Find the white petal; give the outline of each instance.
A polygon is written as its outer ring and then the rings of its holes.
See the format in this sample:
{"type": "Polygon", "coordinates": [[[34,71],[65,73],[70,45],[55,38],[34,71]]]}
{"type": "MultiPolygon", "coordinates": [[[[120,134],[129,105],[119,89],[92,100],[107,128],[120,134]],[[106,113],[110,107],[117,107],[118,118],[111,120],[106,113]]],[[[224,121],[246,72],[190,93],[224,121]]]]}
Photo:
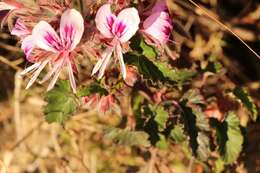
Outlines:
{"type": "Polygon", "coordinates": [[[20,75],[24,75],[29,72],[32,71],[37,68],[41,65],[41,62],[36,62],[38,63],[35,63],[32,65],[28,67],[24,70],[21,72],[20,71],[20,75]]]}
{"type": "Polygon", "coordinates": [[[112,54],[112,52],[108,52],[106,55],[106,56],[100,68],[98,76],[98,79],[101,79],[102,78],[107,67],[110,61],[112,54]]]}
{"type": "Polygon", "coordinates": [[[105,60],[107,55],[111,53],[112,54],[114,48],[112,47],[107,47],[105,51],[103,52],[101,56],[102,58],[98,60],[98,61],[94,67],[92,71],[92,75],[93,75],[98,72],[101,66],[105,60]]]}
{"type": "Polygon", "coordinates": [[[60,70],[62,68],[64,61],[64,59],[61,59],[56,62],[55,63],[51,70],[49,71],[39,83],[43,83],[51,78],[51,77],[55,72],[60,70]]]}
{"type": "Polygon", "coordinates": [[[116,47],[116,52],[118,60],[119,60],[121,71],[123,78],[124,79],[126,79],[126,69],[123,58],[122,49],[120,44],[119,43],[116,47]]]}
{"type": "Polygon", "coordinates": [[[68,69],[69,78],[70,84],[74,93],[76,93],[76,84],[73,72],[72,66],[70,62],[69,62],[67,67],[68,69]]]}
{"type": "Polygon", "coordinates": [[[73,9],[69,9],[64,12],[61,17],[60,28],[60,35],[63,45],[70,48],[70,50],[73,50],[77,45],[80,41],[82,37],[84,30],[84,21],[82,16],[77,10],[73,9]]]}
{"type": "Polygon", "coordinates": [[[111,10],[111,6],[110,4],[106,4],[102,6],[101,6],[97,12],[95,19],[96,26],[97,28],[101,33],[104,37],[109,38],[113,38],[113,33],[112,35],[111,31],[114,21],[116,18],[114,14],[112,14],[111,10]]]}
{"type": "Polygon", "coordinates": [[[40,48],[48,51],[57,52],[61,50],[63,46],[62,45],[60,39],[55,31],[48,23],[44,21],[40,21],[34,28],[32,32],[33,37],[35,38],[35,42],[36,46],[40,48]]]}
{"type": "Polygon", "coordinates": [[[43,61],[39,67],[35,72],[33,75],[33,76],[28,83],[26,87],[26,89],[30,88],[32,85],[36,80],[39,75],[43,69],[47,64],[50,60],[51,59],[46,59],[48,60],[43,61]]]}
{"type": "Polygon", "coordinates": [[[22,42],[21,47],[25,54],[28,61],[29,60],[30,62],[30,58],[29,58],[33,49],[35,46],[34,37],[32,35],[28,35],[30,36],[25,37],[22,42]]]}
{"type": "Polygon", "coordinates": [[[59,70],[58,68],[54,75],[53,79],[51,81],[48,86],[47,91],[49,91],[54,87],[56,82],[58,79],[60,73],[62,69],[63,68],[59,68],[59,70]]]}
{"type": "Polygon", "coordinates": [[[140,19],[138,13],[138,11],[134,8],[127,8],[123,10],[118,14],[117,19],[123,22],[126,26],[126,30],[122,36],[118,39],[122,42],[126,42],[136,33],[139,28],[140,19]]]}

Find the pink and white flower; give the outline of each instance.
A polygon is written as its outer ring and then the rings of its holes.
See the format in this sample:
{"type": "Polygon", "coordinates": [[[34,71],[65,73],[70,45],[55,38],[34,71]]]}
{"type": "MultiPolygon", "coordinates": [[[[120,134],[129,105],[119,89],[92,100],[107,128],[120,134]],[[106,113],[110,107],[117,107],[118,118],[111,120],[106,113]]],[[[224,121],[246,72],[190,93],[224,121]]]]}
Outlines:
{"type": "Polygon", "coordinates": [[[82,16],[79,12],[74,9],[68,9],[62,14],[60,23],[59,36],[56,32],[51,25],[44,21],[41,21],[33,28],[32,35],[28,36],[23,40],[22,47],[28,59],[35,63],[23,71],[21,74],[24,74],[29,72],[33,72],[33,75],[26,88],[29,88],[35,81],[41,72],[47,64],[51,64],[51,69],[39,83],[42,83],[48,80],[53,76],[47,90],[51,90],[54,86],[62,70],[65,69],[67,70],[69,77],[71,86],[74,92],[76,92],[76,84],[75,79],[73,74],[76,70],[75,59],[73,52],[76,47],[79,43],[83,34],[84,30],[84,21],[82,16]],[[36,53],[32,55],[32,49],[36,49],[36,53]]]}
{"type": "Polygon", "coordinates": [[[22,39],[23,39],[27,36],[31,34],[31,31],[26,27],[24,23],[21,19],[17,19],[17,20],[11,32],[11,34],[19,37],[22,39]]]}
{"type": "Polygon", "coordinates": [[[155,13],[159,12],[166,11],[168,10],[166,0],[157,0],[153,7],[153,8],[150,9],[145,12],[144,15],[148,15],[148,16],[155,13]]]}
{"type": "Polygon", "coordinates": [[[106,69],[110,61],[112,55],[114,51],[115,58],[119,61],[122,75],[125,80],[126,76],[126,68],[124,63],[122,49],[121,44],[127,42],[136,32],[139,28],[140,19],[138,13],[138,11],[134,8],[127,8],[121,11],[117,16],[111,12],[111,4],[106,4],[101,6],[96,15],[95,21],[97,28],[104,37],[111,40],[111,44],[107,46],[106,50],[102,54],[100,59],[99,59],[92,72],[92,75],[96,74],[99,70],[98,76],[99,80],[103,76],[106,69]]]}
{"type": "Polygon", "coordinates": [[[166,3],[164,0],[160,0],[160,2],[159,0],[151,11],[153,11],[152,12],[150,16],[146,18],[146,19],[143,24],[143,32],[155,42],[157,43],[164,44],[169,40],[172,29],[172,21],[171,21],[169,13],[167,12],[167,8],[166,3]]]}

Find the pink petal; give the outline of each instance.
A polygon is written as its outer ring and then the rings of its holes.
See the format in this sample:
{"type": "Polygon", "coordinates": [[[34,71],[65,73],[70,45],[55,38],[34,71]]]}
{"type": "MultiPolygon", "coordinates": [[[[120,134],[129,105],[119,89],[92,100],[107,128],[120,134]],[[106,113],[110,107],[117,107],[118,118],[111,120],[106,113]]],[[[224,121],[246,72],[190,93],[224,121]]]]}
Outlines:
{"type": "Polygon", "coordinates": [[[157,41],[161,43],[166,43],[168,40],[170,36],[172,28],[172,26],[169,14],[166,12],[158,12],[153,14],[146,19],[143,24],[144,32],[150,36],[157,41]]]}
{"type": "Polygon", "coordinates": [[[116,47],[116,52],[118,60],[119,60],[121,71],[123,78],[124,79],[126,79],[126,69],[123,58],[122,49],[120,44],[119,43],[116,47]]]}
{"type": "Polygon", "coordinates": [[[167,7],[166,0],[158,0],[152,9],[151,8],[150,14],[155,14],[153,13],[165,11],[167,10],[167,7]]]}
{"type": "Polygon", "coordinates": [[[47,51],[56,52],[61,51],[63,48],[60,39],[55,31],[48,23],[44,21],[40,21],[34,28],[32,32],[33,37],[34,35],[35,41],[35,45],[38,47],[47,51]]]}
{"type": "Polygon", "coordinates": [[[118,14],[117,19],[123,23],[125,26],[126,24],[126,28],[123,34],[119,39],[122,42],[127,42],[136,32],[139,28],[140,19],[138,13],[138,11],[134,8],[127,8],[123,10],[118,14]]]}
{"type": "Polygon", "coordinates": [[[35,46],[34,37],[32,35],[28,35],[30,36],[25,37],[22,42],[21,47],[24,52],[26,56],[27,60],[31,62],[30,57],[31,53],[35,46]]]}
{"type": "Polygon", "coordinates": [[[12,10],[18,8],[16,6],[8,3],[2,2],[0,2],[0,11],[7,10],[12,10]]]}
{"type": "Polygon", "coordinates": [[[97,12],[95,19],[96,26],[97,28],[101,33],[104,37],[109,38],[113,38],[113,34],[111,32],[113,24],[116,18],[116,17],[111,11],[111,6],[110,4],[106,4],[102,6],[101,6],[97,12]]]}
{"type": "Polygon", "coordinates": [[[82,16],[77,10],[73,9],[69,9],[64,12],[61,17],[60,28],[60,34],[61,40],[64,46],[65,47],[71,49],[69,50],[73,50],[80,41],[82,37],[84,30],[84,21],[82,16]]]}
{"type": "Polygon", "coordinates": [[[29,34],[30,34],[30,32],[25,25],[20,19],[17,19],[17,20],[14,27],[13,28],[11,32],[12,35],[15,35],[19,37],[23,37],[29,34]]]}

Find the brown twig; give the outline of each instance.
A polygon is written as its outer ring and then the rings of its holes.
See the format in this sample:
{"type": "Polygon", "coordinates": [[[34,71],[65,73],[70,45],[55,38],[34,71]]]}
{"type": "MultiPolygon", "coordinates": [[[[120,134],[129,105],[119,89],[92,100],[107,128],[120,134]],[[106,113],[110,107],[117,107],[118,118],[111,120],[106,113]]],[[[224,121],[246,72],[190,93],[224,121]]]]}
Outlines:
{"type": "Polygon", "coordinates": [[[212,15],[206,11],[203,7],[201,7],[196,3],[192,0],[187,0],[199,9],[207,16],[214,21],[219,25],[229,32],[242,42],[253,54],[255,54],[256,57],[260,59],[260,57],[249,45],[234,32],[227,26],[212,15]]]}

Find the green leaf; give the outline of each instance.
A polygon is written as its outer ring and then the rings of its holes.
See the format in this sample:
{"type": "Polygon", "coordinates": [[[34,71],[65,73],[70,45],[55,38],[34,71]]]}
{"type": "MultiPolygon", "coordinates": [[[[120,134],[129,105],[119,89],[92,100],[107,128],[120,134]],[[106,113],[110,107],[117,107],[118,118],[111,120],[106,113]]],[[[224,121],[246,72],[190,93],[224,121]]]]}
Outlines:
{"type": "Polygon", "coordinates": [[[257,108],[253,101],[253,100],[246,90],[242,88],[238,87],[236,87],[233,91],[234,94],[243,104],[251,113],[251,117],[253,121],[256,121],[258,116],[258,113],[257,108]]]}
{"type": "Polygon", "coordinates": [[[170,136],[174,139],[177,144],[179,144],[185,141],[186,141],[187,137],[185,136],[183,127],[180,125],[175,125],[173,129],[171,131],[170,136]]]}
{"type": "Polygon", "coordinates": [[[228,139],[226,142],[225,146],[222,150],[223,152],[223,160],[228,164],[232,163],[237,160],[241,151],[242,151],[243,137],[241,133],[240,126],[239,128],[240,122],[238,116],[236,115],[232,112],[230,112],[227,117],[225,121],[227,124],[227,135],[228,139]]]}
{"type": "Polygon", "coordinates": [[[201,95],[199,90],[197,89],[191,89],[183,95],[182,100],[186,100],[188,102],[186,103],[193,104],[205,104],[205,101],[202,95],[201,95]]]}
{"type": "Polygon", "coordinates": [[[145,39],[141,39],[140,44],[141,49],[142,47],[142,54],[146,57],[155,59],[153,58],[156,58],[157,54],[155,48],[147,44],[144,40],[145,39]]]}
{"type": "Polygon", "coordinates": [[[157,123],[159,127],[160,130],[162,130],[166,127],[166,123],[169,117],[168,112],[164,110],[165,109],[161,106],[158,106],[155,111],[155,119],[154,119],[157,123]]]}
{"type": "Polygon", "coordinates": [[[95,83],[93,84],[91,84],[87,86],[83,87],[78,90],[77,95],[79,97],[89,96],[95,93],[99,93],[101,96],[104,95],[108,95],[108,91],[104,88],[99,85],[100,84],[95,83]]]}
{"type": "Polygon", "coordinates": [[[153,62],[148,59],[144,56],[142,55],[138,55],[130,53],[126,53],[124,57],[127,64],[133,65],[137,67],[139,72],[140,73],[146,78],[156,80],[164,80],[164,77],[161,71],[155,66],[153,62]]]}
{"type": "Polygon", "coordinates": [[[150,144],[149,139],[148,141],[149,136],[148,134],[142,131],[131,131],[127,129],[121,129],[113,127],[108,127],[107,129],[106,127],[104,134],[105,132],[105,137],[112,140],[117,143],[121,145],[134,146],[139,146],[139,145],[147,147],[151,145],[150,144]]]}
{"type": "Polygon", "coordinates": [[[166,139],[164,135],[163,134],[159,134],[159,140],[157,141],[155,146],[158,148],[163,149],[167,149],[168,148],[168,144],[166,139]]]}
{"type": "Polygon", "coordinates": [[[208,65],[204,70],[204,71],[208,71],[214,73],[219,73],[222,69],[223,67],[221,63],[217,61],[212,61],[208,63],[208,65]]]}
{"type": "Polygon", "coordinates": [[[224,171],[225,165],[224,161],[219,158],[219,159],[215,161],[215,171],[213,172],[218,173],[222,173],[224,171]]]}
{"type": "Polygon", "coordinates": [[[183,110],[182,113],[181,112],[184,122],[185,126],[185,130],[186,130],[189,136],[190,145],[194,154],[198,157],[197,158],[203,161],[207,160],[210,154],[209,145],[209,140],[205,132],[209,130],[209,126],[207,120],[206,122],[205,115],[199,110],[201,109],[195,108],[187,107],[186,103],[188,103],[184,101],[180,104],[183,110]]]}
{"type": "Polygon", "coordinates": [[[210,154],[210,150],[209,139],[207,135],[205,133],[199,132],[198,135],[197,140],[198,144],[197,155],[199,159],[199,160],[206,161],[208,158],[210,154]]]}
{"type": "Polygon", "coordinates": [[[238,116],[232,112],[229,112],[227,116],[225,117],[227,117],[223,123],[221,123],[215,120],[212,120],[212,126],[216,128],[216,132],[217,138],[218,148],[221,155],[222,160],[227,164],[230,164],[236,161],[239,156],[240,152],[242,151],[243,137],[240,128],[240,122],[238,116]]]}
{"type": "Polygon", "coordinates": [[[178,83],[179,85],[183,85],[183,83],[189,80],[196,75],[196,73],[192,71],[188,70],[178,70],[170,68],[167,64],[162,62],[157,61],[153,63],[155,64],[155,65],[163,75],[163,76],[171,81],[178,83]]]}
{"type": "Polygon", "coordinates": [[[147,58],[145,56],[131,53],[127,53],[124,57],[127,64],[133,65],[137,67],[139,72],[139,73],[143,74],[145,78],[156,80],[164,81],[168,80],[169,81],[178,83],[178,85],[183,85],[184,83],[185,82],[189,80],[197,74],[189,70],[175,70],[170,68],[164,63],[157,61],[152,62],[147,58]]]}
{"type": "Polygon", "coordinates": [[[76,111],[79,105],[76,97],[72,91],[70,87],[70,85],[68,81],[59,81],[55,87],[50,91],[45,94],[45,99],[47,102],[47,104],[44,109],[44,112],[47,122],[51,123],[55,122],[59,123],[63,123],[70,115],[76,111]]]}

